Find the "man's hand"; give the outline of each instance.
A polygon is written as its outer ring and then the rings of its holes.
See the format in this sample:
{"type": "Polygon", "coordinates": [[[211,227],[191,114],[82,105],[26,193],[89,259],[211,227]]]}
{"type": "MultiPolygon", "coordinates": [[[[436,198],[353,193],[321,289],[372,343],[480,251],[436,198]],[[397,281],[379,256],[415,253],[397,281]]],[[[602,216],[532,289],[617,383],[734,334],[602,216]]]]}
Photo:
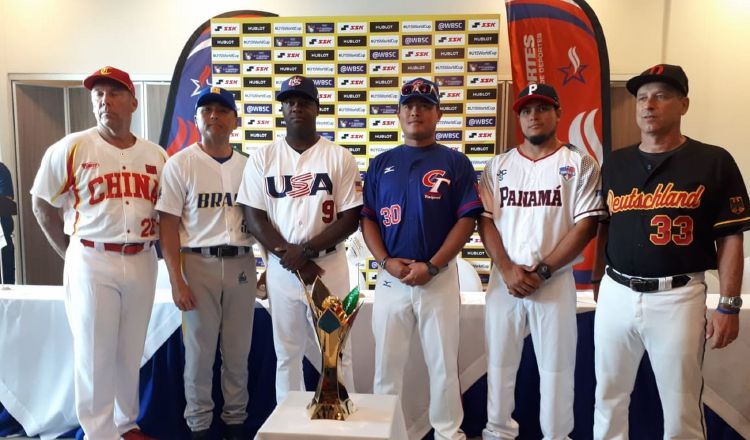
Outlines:
{"type": "Polygon", "coordinates": [[[403,284],[411,286],[420,286],[425,284],[430,281],[433,277],[429,273],[427,264],[423,262],[413,262],[407,266],[409,270],[406,276],[402,277],[400,280],[403,284]]]}
{"type": "Polygon", "coordinates": [[[321,278],[325,271],[314,262],[309,259],[298,271],[299,275],[303,281],[307,285],[311,285],[319,275],[321,278]]]}
{"type": "Polygon", "coordinates": [[[196,303],[194,295],[189,287],[185,282],[182,282],[172,286],[172,292],[173,300],[175,304],[180,310],[185,311],[193,310],[196,306],[196,303]]]}
{"type": "Polygon", "coordinates": [[[409,265],[415,262],[415,260],[402,258],[393,257],[387,259],[384,268],[389,274],[398,279],[401,279],[408,275],[410,271],[409,265]]]}
{"type": "Polygon", "coordinates": [[[293,272],[293,273],[302,269],[305,264],[309,261],[304,255],[304,247],[296,244],[287,244],[276,248],[275,251],[281,255],[280,264],[286,269],[293,272]]]}
{"type": "Polygon", "coordinates": [[[713,339],[711,346],[712,349],[720,349],[727,346],[737,338],[739,331],[739,314],[726,314],[716,311],[714,311],[707,321],[706,328],[706,339],[713,339]]]}
{"type": "Polygon", "coordinates": [[[540,278],[531,267],[523,265],[519,265],[511,263],[508,267],[502,268],[501,273],[504,281],[511,295],[518,298],[523,298],[530,295],[535,292],[542,283],[540,278]]]}

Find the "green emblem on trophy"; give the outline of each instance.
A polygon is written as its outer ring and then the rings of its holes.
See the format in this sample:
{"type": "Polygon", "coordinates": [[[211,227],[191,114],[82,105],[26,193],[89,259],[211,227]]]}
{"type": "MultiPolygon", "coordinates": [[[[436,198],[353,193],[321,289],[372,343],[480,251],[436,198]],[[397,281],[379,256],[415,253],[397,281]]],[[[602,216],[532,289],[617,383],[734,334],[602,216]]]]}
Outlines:
{"type": "Polygon", "coordinates": [[[319,277],[314,282],[310,292],[305,285],[306,296],[311,309],[315,330],[321,350],[322,360],[322,370],[315,394],[313,399],[307,407],[311,419],[344,420],[356,410],[340,377],[338,367],[341,351],[361,306],[359,289],[355,287],[342,301],[331,293],[319,277]]]}

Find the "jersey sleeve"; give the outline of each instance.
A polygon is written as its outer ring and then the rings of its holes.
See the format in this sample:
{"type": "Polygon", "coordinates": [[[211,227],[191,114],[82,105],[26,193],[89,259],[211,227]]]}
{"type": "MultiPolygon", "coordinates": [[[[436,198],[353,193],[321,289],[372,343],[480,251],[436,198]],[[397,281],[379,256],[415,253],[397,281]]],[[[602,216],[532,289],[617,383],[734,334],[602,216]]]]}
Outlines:
{"type": "Polygon", "coordinates": [[[492,218],[493,214],[494,192],[495,179],[493,177],[495,173],[494,168],[495,160],[489,160],[487,163],[480,179],[479,188],[479,193],[483,206],[484,212],[482,215],[492,218]]]}
{"type": "Polygon", "coordinates": [[[721,159],[719,176],[721,176],[721,189],[719,194],[718,211],[714,225],[714,230],[717,237],[730,235],[750,229],[750,205],[748,199],[748,194],[740,171],[733,158],[728,152],[724,151],[721,159]]]}
{"type": "Polygon", "coordinates": [[[51,205],[58,208],[62,207],[69,196],[70,190],[75,184],[76,153],[79,147],[80,143],[75,143],[68,148],[64,138],[48,148],[43,157],[30,192],[31,194],[44,200],[51,205]]]}
{"type": "Polygon", "coordinates": [[[181,175],[180,163],[174,158],[168,160],[163,170],[160,185],[160,191],[156,206],[156,210],[177,216],[181,216],[184,206],[187,194],[185,182],[181,175]]]}
{"type": "Polygon", "coordinates": [[[263,147],[249,156],[245,166],[237,197],[237,202],[243,205],[262,210],[267,211],[265,196],[263,174],[266,150],[268,147],[263,147]]]}
{"type": "Polygon", "coordinates": [[[360,215],[378,223],[377,212],[377,199],[376,195],[377,181],[376,177],[378,168],[376,164],[378,160],[373,160],[370,164],[366,173],[364,185],[364,192],[362,214],[360,215]]]}
{"type": "Polygon", "coordinates": [[[352,154],[347,150],[342,147],[338,147],[344,150],[341,173],[341,180],[335,195],[335,201],[338,213],[363,205],[363,189],[361,177],[356,161],[352,154]]]}
{"type": "Polygon", "coordinates": [[[576,223],[584,218],[591,216],[605,216],[606,214],[601,194],[601,175],[599,166],[593,158],[585,153],[581,153],[580,177],[577,183],[574,216],[574,221],[576,223]]]}
{"type": "Polygon", "coordinates": [[[456,215],[458,218],[469,217],[478,217],[483,211],[482,203],[479,196],[476,173],[470,161],[465,155],[461,154],[462,157],[457,161],[457,181],[454,190],[458,192],[460,202],[457,208],[456,215]]]}

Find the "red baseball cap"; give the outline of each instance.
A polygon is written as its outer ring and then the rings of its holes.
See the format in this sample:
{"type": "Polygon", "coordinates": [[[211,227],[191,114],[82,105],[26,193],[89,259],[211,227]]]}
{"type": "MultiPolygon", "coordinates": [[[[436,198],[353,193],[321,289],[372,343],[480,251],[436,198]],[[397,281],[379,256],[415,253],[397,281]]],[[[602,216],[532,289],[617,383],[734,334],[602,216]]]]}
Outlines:
{"type": "Polygon", "coordinates": [[[110,79],[118,82],[125,86],[131,94],[135,96],[134,86],[128,73],[119,69],[110,66],[106,66],[99,69],[84,79],[83,84],[86,89],[91,90],[96,82],[101,79],[110,79]]]}

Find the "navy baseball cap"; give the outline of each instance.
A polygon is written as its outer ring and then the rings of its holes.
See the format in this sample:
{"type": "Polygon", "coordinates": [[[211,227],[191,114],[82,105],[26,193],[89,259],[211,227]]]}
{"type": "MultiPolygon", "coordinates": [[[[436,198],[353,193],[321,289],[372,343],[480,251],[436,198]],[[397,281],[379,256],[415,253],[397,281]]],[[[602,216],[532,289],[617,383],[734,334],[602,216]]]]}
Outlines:
{"type": "Polygon", "coordinates": [[[639,88],[645,84],[653,82],[662,82],[668,84],[681,92],[684,96],[688,96],[688,79],[683,69],[679,65],[659,64],[646,70],[639,75],[632,78],[626,83],[626,88],[632,95],[636,96],[639,88]]]}
{"type": "Polygon", "coordinates": [[[198,99],[196,103],[196,110],[207,103],[214,102],[218,103],[237,112],[236,102],[231,92],[219,87],[210,86],[204,88],[200,91],[198,99]]]}
{"type": "Polygon", "coordinates": [[[560,104],[558,96],[554,88],[549,85],[541,83],[534,83],[530,84],[520,92],[513,106],[513,110],[517,113],[519,113],[522,107],[528,102],[532,100],[540,100],[552,105],[556,108],[560,108],[560,104]]]}
{"type": "Polygon", "coordinates": [[[288,97],[292,95],[301,95],[313,100],[314,101],[319,104],[318,89],[312,80],[303,76],[295,75],[282,82],[281,86],[281,90],[276,96],[276,101],[283,101],[288,97]]]}
{"type": "Polygon", "coordinates": [[[409,81],[404,84],[401,89],[399,101],[399,105],[403,105],[408,100],[415,97],[420,98],[437,106],[440,102],[440,97],[438,85],[431,81],[420,77],[409,81]]]}

